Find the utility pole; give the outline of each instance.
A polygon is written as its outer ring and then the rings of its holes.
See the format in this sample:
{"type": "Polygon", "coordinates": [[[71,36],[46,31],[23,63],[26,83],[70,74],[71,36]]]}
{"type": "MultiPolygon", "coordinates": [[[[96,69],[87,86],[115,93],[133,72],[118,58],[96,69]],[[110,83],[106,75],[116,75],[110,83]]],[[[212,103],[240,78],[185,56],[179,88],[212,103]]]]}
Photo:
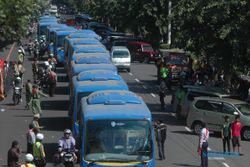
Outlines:
{"type": "MultiPolygon", "coordinates": [[[[171,22],[169,19],[168,24],[168,41],[167,43],[170,47],[171,43],[171,22]]],[[[173,1],[169,0],[168,5],[168,15],[170,18],[172,11],[172,2],[173,1]]]]}

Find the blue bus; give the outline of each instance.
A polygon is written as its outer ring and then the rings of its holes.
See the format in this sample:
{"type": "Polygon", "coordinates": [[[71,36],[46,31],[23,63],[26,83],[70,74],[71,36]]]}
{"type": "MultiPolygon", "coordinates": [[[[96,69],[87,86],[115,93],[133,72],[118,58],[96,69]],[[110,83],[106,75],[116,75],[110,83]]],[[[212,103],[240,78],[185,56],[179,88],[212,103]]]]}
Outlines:
{"type": "Polygon", "coordinates": [[[58,19],[54,16],[48,15],[44,16],[39,17],[39,21],[44,20],[56,20],[58,19]]]}
{"type": "Polygon", "coordinates": [[[70,27],[66,25],[66,27],[63,23],[61,27],[49,28],[48,33],[48,44],[49,42],[48,47],[49,53],[54,53],[54,42],[55,38],[54,38],[56,30],[57,31],[63,31],[72,30],[76,30],[72,27],[70,27]]]}
{"type": "Polygon", "coordinates": [[[70,53],[72,53],[72,47],[75,45],[100,45],[101,43],[97,40],[94,38],[70,38],[68,37],[70,36],[66,37],[64,47],[64,56],[66,67],[67,65],[71,60],[69,60],[69,56],[71,56],[70,53]]]}
{"type": "Polygon", "coordinates": [[[63,49],[64,45],[64,41],[66,37],[67,36],[72,33],[76,31],[76,29],[71,30],[57,31],[55,32],[54,41],[55,41],[54,44],[54,54],[57,58],[58,63],[63,64],[64,62],[64,53],[63,49]]]}
{"type": "Polygon", "coordinates": [[[57,25],[58,24],[56,20],[49,20],[51,21],[39,22],[38,24],[37,31],[38,35],[37,33],[38,37],[39,40],[40,36],[45,35],[46,35],[46,27],[52,25],[57,25]]]}
{"type": "Polygon", "coordinates": [[[49,34],[53,31],[52,30],[63,28],[67,28],[69,27],[65,24],[57,24],[53,25],[47,26],[46,31],[46,40],[49,44],[51,39],[50,38],[51,34],[49,34]]]}
{"type": "Polygon", "coordinates": [[[94,38],[100,41],[101,39],[101,37],[95,33],[90,33],[91,30],[86,31],[88,30],[79,30],[69,36],[69,38],[94,38]]]}
{"type": "Polygon", "coordinates": [[[70,87],[70,104],[69,115],[71,115],[72,125],[73,132],[74,136],[77,136],[77,132],[73,123],[77,121],[77,106],[79,106],[80,100],[83,98],[96,91],[103,90],[128,90],[128,86],[127,85],[120,75],[112,71],[106,70],[93,70],[91,71],[86,71],[81,73],[77,76],[74,76],[72,80],[73,80],[72,84],[70,87]]]}
{"type": "Polygon", "coordinates": [[[155,167],[154,148],[154,131],[152,125],[152,116],[147,106],[142,99],[135,94],[129,91],[115,90],[107,90],[105,91],[97,91],[82,99],[78,108],[78,113],[77,122],[75,123],[79,136],[77,139],[79,144],[80,158],[80,167],[88,167],[90,166],[95,167],[111,166],[118,167],[155,167]]]}

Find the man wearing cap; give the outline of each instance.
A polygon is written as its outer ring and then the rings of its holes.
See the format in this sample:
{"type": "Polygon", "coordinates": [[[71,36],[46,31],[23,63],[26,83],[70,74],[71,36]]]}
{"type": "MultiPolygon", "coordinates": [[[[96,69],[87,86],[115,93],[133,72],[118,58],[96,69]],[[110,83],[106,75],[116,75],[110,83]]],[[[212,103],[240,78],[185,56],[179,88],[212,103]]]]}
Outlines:
{"type": "Polygon", "coordinates": [[[44,147],[42,143],[43,139],[44,139],[44,135],[42,133],[38,133],[36,136],[36,141],[34,145],[33,146],[34,164],[35,162],[36,167],[42,167],[46,166],[46,162],[45,157],[44,147]]]}
{"type": "Polygon", "coordinates": [[[42,97],[47,97],[47,95],[43,93],[39,90],[38,90],[36,85],[34,85],[32,91],[32,96],[31,105],[32,111],[34,115],[37,114],[41,114],[42,112],[41,108],[40,99],[42,97]]]}
{"type": "Polygon", "coordinates": [[[36,167],[33,163],[34,158],[32,154],[28,153],[30,154],[26,154],[25,157],[25,163],[20,166],[22,167],[36,167]]]}
{"type": "Polygon", "coordinates": [[[32,124],[33,128],[36,128],[38,131],[39,133],[40,131],[43,127],[39,125],[39,121],[38,123],[40,116],[39,114],[35,114],[31,124],[32,124]]]}
{"type": "Polygon", "coordinates": [[[24,61],[24,55],[21,49],[18,50],[17,60],[21,62],[22,64],[24,61]]]}

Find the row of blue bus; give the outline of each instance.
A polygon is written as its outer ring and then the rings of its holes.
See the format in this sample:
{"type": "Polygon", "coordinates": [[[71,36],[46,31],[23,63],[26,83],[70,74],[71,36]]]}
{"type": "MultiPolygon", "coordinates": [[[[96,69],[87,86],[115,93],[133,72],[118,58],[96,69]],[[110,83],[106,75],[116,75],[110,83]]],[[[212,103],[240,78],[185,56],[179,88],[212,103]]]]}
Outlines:
{"type": "Polygon", "coordinates": [[[113,65],[110,59],[110,53],[100,41],[100,37],[93,30],[77,30],[73,27],[68,26],[63,24],[59,24],[56,18],[52,16],[44,16],[40,18],[38,26],[38,37],[45,35],[48,46],[48,52],[56,57],[59,63],[64,65],[69,81],[70,94],[69,97],[70,104],[69,113],[72,123],[72,131],[74,136],[78,142],[78,147],[80,154],[80,163],[82,167],[93,166],[99,167],[104,166],[113,166],[138,167],[145,166],[154,167],[154,133],[152,125],[152,118],[151,113],[142,98],[130,91],[127,84],[119,74],[115,65],[113,65]]]}

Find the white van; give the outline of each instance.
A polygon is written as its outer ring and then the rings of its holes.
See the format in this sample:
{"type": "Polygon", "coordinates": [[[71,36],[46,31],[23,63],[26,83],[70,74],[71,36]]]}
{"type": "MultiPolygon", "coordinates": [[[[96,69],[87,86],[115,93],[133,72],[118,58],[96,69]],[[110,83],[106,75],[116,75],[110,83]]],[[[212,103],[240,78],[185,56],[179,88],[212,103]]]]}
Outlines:
{"type": "Polygon", "coordinates": [[[113,46],[111,50],[111,60],[115,66],[117,66],[118,69],[121,70],[125,69],[126,70],[129,72],[130,72],[131,56],[129,51],[127,47],[123,46],[113,46]]]}
{"type": "Polygon", "coordinates": [[[57,14],[57,6],[53,5],[52,5],[49,10],[50,14],[57,14]]]}

